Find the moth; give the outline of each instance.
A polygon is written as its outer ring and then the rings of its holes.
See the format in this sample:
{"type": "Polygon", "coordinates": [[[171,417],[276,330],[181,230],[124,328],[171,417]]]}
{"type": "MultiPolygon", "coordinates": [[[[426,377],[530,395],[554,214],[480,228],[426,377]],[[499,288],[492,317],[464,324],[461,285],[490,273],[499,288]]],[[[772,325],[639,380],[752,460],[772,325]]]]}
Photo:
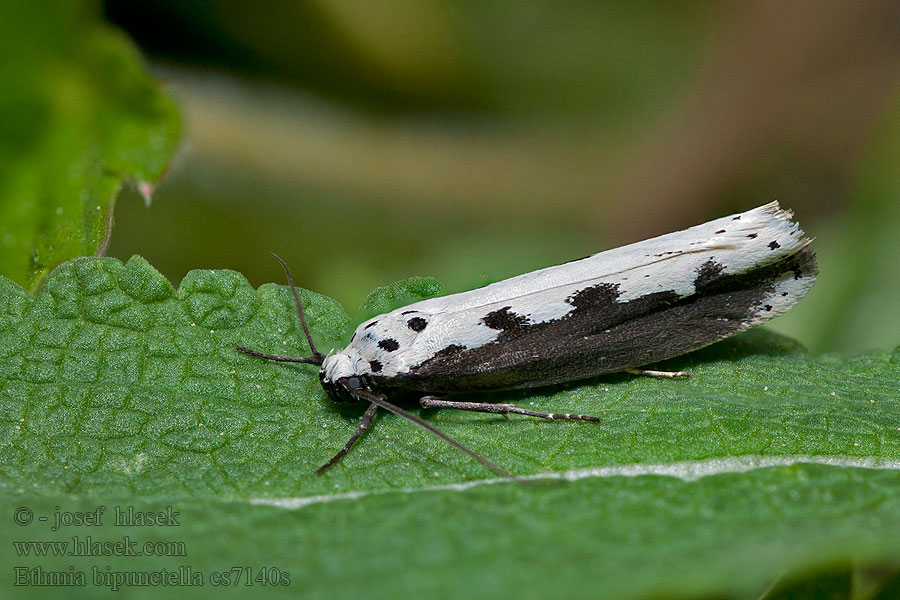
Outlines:
{"type": "Polygon", "coordinates": [[[472,394],[551,385],[624,370],[654,376],[683,376],[688,374],[641,370],[636,368],[687,353],[765,322],[789,310],[809,291],[817,275],[815,255],[791,212],[773,203],[679,231],[510,278],[470,291],[425,300],[376,316],[359,325],[346,348],[323,355],[314,345],[288,265],[275,255],[285,270],[304,334],[311,349],[312,357],[283,357],[236,346],[238,351],[270,360],[318,365],[321,385],[334,402],[359,402],[368,405],[356,431],[336,455],[317,470],[319,474],[340,460],[370,425],[379,407],[425,428],[504,477],[517,477],[387,399],[390,393],[417,394],[420,406],[505,414],[519,414],[556,420],[601,421],[590,415],[541,412],[501,403],[462,401],[443,396],[463,393],[472,394]]]}

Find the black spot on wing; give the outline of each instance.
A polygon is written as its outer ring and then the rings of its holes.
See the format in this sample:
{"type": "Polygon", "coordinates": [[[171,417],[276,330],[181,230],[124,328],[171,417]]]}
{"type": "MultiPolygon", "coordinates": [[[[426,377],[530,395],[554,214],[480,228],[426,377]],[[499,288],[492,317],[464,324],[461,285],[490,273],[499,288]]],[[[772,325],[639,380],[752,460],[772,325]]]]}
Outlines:
{"type": "Polygon", "coordinates": [[[400,346],[396,339],[391,338],[387,338],[378,342],[378,346],[384,350],[390,352],[396,351],[400,346]]]}
{"type": "Polygon", "coordinates": [[[406,310],[408,311],[403,311],[401,314],[403,315],[412,314],[418,311],[414,310],[406,310]]]}
{"type": "Polygon", "coordinates": [[[412,330],[416,332],[420,332],[425,329],[428,323],[424,318],[420,317],[413,317],[407,321],[407,326],[412,330]]]}
{"type": "Polygon", "coordinates": [[[376,360],[372,360],[368,362],[372,371],[372,372],[376,373],[381,371],[383,367],[382,363],[380,361],[376,360]]]}
{"type": "Polygon", "coordinates": [[[487,327],[497,330],[511,330],[526,325],[529,321],[528,317],[514,313],[510,310],[512,306],[507,306],[491,312],[484,316],[481,320],[487,327]]]}
{"type": "Polygon", "coordinates": [[[753,234],[748,234],[747,237],[751,239],[754,239],[759,236],[758,235],[757,233],[751,233],[753,234]]]}
{"type": "Polygon", "coordinates": [[[614,305],[620,294],[619,288],[619,284],[613,283],[600,283],[580,290],[565,300],[575,307],[575,311],[584,310],[599,310],[614,305]]]}
{"type": "Polygon", "coordinates": [[[726,230],[724,229],[714,232],[717,234],[721,234],[726,233],[726,230]]]}
{"type": "Polygon", "coordinates": [[[733,221],[740,220],[741,218],[741,216],[739,215],[737,216],[732,219],[733,221]]]}
{"type": "Polygon", "coordinates": [[[768,244],[768,247],[773,250],[780,248],[780,244],[778,244],[778,242],[773,240],[773,241],[768,244]]]}
{"type": "Polygon", "coordinates": [[[805,248],[798,252],[779,262],[785,262],[787,266],[793,273],[795,280],[806,277],[810,277],[814,276],[818,273],[815,255],[810,249],[805,248]]]}
{"type": "Polygon", "coordinates": [[[697,272],[697,276],[694,281],[694,288],[699,291],[707,287],[717,280],[721,278],[726,267],[711,258],[701,265],[697,272]]]}
{"type": "Polygon", "coordinates": [[[364,329],[368,329],[377,325],[378,321],[376,320],[377,321],[372,321],[372,322],[366,325],[364,329]]]}

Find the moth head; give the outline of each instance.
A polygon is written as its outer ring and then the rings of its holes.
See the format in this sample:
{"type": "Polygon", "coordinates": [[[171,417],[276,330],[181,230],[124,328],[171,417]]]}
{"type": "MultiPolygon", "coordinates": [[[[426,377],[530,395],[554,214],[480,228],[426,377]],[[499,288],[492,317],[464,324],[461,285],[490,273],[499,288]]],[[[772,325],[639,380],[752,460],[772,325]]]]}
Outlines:
{"type": "Polygon", "coordinates": [[[347,349],[334,354],[330,354],[324,359],[319,374],[320,381],[323,388],[332,400],[336,402],[353,402],[359,399],[351,393],[352,390],[369,388],[369,382],[365,368],[366,363],[359,360],[354,349],[347,349]]]}
{"type": "Polygon", "coordinates": [[[352,391],[362,389],[368,391],[369,387],[368,379],[364,376],[358,376],[344,377],[334,380],[329,379],[325,374],[324,371],[320,371],[320,379],[322,386],[332,401],[339,403],[359,401],[359,398],[352,393],[352,391]]]}

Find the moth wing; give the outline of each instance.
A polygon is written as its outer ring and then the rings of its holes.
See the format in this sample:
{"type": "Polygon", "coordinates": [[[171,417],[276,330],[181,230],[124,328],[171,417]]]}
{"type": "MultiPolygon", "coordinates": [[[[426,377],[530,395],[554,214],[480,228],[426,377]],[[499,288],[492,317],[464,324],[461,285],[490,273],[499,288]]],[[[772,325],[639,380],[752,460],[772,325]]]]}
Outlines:
{"type": "Polygon", "coordinates": [[[650,363],[697,349],[782,314],[803,297],[816,278],[815,257],[790,213],[772,203],[750,211],[513,278],[471,291],[416,303],[394,313],[424,315],[428,325],[391,356],[393,370],[382,384],[431,392],[475,391],[537,386],[582,378],[650,363]]]}

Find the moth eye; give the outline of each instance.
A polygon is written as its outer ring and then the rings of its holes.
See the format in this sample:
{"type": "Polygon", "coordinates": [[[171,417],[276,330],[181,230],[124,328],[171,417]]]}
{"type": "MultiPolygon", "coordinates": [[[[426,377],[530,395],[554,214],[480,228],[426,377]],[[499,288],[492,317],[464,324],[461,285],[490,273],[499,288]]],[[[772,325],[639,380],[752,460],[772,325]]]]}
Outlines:
{"type": "Polygon", "coordinates": [[[421,332],[427,326],[427,322],[424,318],[420,317],[413,317],[407,321],[407,326],[412,330],[416,332],[421,332]]]}
{"type": "Polygon", "coordinates": [[[346,384],[349,388],[354,390],[361,389],[362,385],[360,379],[357,377],[351,377],[346,380],[346,384]]]}
{"type": "Polygon", "coordinates": [[[378,344],[379,347],[389,352],[393,352],[399,348],[399,343],[395,340],[391,338],[386,338],[388,339],[381,340],[378,344]]]}

